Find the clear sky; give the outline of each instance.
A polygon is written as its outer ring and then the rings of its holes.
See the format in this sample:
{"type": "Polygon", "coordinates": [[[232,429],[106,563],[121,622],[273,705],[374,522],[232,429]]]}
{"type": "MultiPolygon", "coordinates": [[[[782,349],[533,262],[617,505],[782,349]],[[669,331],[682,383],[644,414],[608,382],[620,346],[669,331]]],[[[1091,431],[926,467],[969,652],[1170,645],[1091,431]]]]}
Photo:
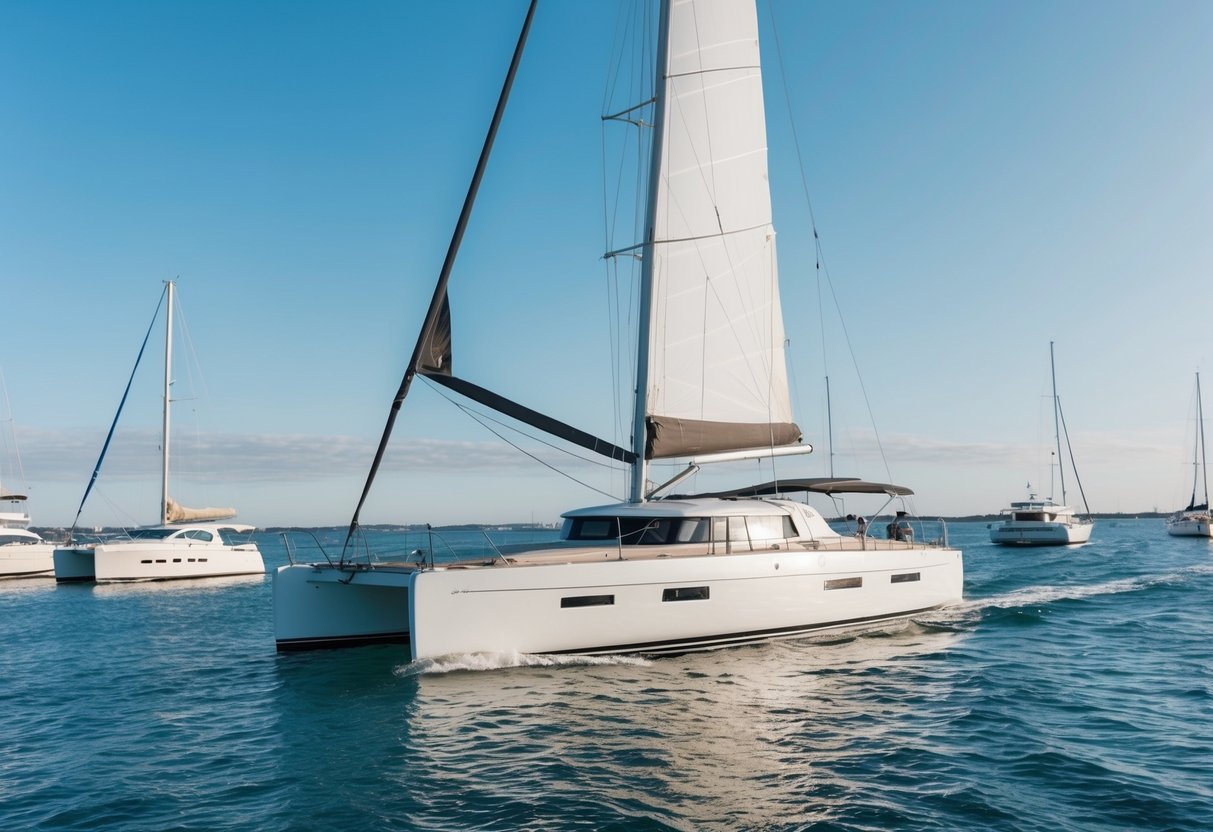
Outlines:
{"type": "MultiPolygon", "coordinates": [[[[526,6],[522,0],[425,2],[0,2],[0,362],[12,411],[0,401],[4,487],[29,490],[35,525],[70,524],[165,279],[177,276],[188,338],[177,345],[174,495],[185,504],[236,505],[247,523],[320,525],[348,523],[450,237],[526,6]]],[[[1193,372],[1204,369],[1213,408],[1213,4],[1201,0],[1022,2],[761,2],[772,186],[797,420],[819,453],[779,466],[781,476],[828,473],[824,376],[830,374],[836,473],[910,485],[922,514],[992,513],[1032,486],[1049,494],[1049,340],[1056,341],[1058,382],[1084,488],[1093,511],[1179,508],[1192,485],[1193,372]],[[831,284],[819,289],[802,176],[811,199],[831,284]]],[[[458,374],[616,442],[606,289],[601,120],[618,4],[548,0],[541,7],[451,288],[458,374]]],[[[364,512],[364,522],[555,521],[563,510],[608,499],[518,453],[421,383],[401,414],[385,469],[364,512]]],[[[160,351],[158,326],[99,486],[82,518],[87,525],[154,521],[157,515],[160,351]]],[[[506,435],[585,484],[622,497],[624,473],[564,457],[531,440],[506,435]]],[[[770,469],[743,467],[700,477],[702,487],[767,478],[770,469]]]]}

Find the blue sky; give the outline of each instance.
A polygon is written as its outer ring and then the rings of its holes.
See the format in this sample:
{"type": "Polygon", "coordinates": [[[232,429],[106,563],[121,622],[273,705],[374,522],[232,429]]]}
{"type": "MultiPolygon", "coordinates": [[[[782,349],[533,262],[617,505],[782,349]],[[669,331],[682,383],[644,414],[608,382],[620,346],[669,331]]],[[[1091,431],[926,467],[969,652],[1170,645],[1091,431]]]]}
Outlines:
{"type": "MultiPolygon", "coordinates": [[[[189,340],[175,374],[175,496],[185,503],[235,505],[256,525],[347,523],[449,240],[525,7],[524,2],[366,3],[0,2],[0,359],[12,412],[1,430],[5,487],[28,485],[35,524],[70,523],[165,278],[177,276],[189,340]],[[12,465],[14,434],[24,477],[12,465]]],[[[1190,487],[1194,370],[1213,371],[1208,299],[1213,270],[1213,5],[1203,2],[765,2],[760,3],[772,184],[797,420],[819,452],[778,469],[781,475],[827,472],[823,375],[831,375],[836,473],[910,484],[923,514],[993,512],[1032,484],[1049,492],[1048,341],[1057,341],[1058,379],[1084,487],[1094,511],[1176,508],[1190,487]],[[820,312],[811,233],[792,123],[837,305],[820,312]]],[[[616,441],[604,263],[602,112],[617,4],[548,1],[541,8],[452,285],[458,373],[571,423],[616,441]]],[[[510,448],[421,383],[409,397],[365,522],[554,521],[563,509],[600,502],[625,491],[625,474],[561,456],[528,439],[516,440],[578,481],[559,476],[510,448]]],[[[86,524],[153,522],[158,498],[159,345],[140,374],[99,489],[82,517],[86,524]]],[[[700,476],[702,487],[766,477],[770,470],[744,467],[700,476]]]]}

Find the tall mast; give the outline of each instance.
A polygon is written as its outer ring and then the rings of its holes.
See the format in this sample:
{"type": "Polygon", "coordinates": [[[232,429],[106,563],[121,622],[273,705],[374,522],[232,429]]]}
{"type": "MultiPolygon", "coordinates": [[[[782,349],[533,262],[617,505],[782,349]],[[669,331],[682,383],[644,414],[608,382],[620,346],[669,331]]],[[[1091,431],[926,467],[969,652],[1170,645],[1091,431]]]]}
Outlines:
{"type": "Polygon", "coordinates": [[[1059,420],[1059,411],[1060,407],[1057,392],[1054,357],[1054,342],[1050,340],[1050,361],[1053,397],[1055,429],[1056,452],[1058,463],[1058,473],[1061,487],[1062,501],[1063,505],[1067,504],[1064,474],[1064,463],[1061,451],[1059,420]]]}
{"type": "Polygon", "coordinates": [[[1200,462],[1204,488],[1204,502],[1207,508],[1209,501],[1208,493],[1206,449],[1204,432],[1203,409],[1203,405],[1199,377],[1199,371],[1196,374],[1196,384],[1198,404],[1198,423],[1201,457],[1200,462]]]}
{"type": "Polygon", "coordinates": [[[166,281],[167,302],[163,399],[162,447],[162,493],[160,509],[160,525],[167,524],[168,520],[169,480],[170,395],[172,356],[172,331],[174,296],[174,281],[166,281]]]}
{"type": "Polygon", "coordinates": [[[670,0],[661,0],[657,47],[652,147],[650,156],[649,187],[645,219],[645,234],[640,285],[637,366],[632,448],[636,458],[633,463],[630,502],[637,503],[644,502],[648,466],[646,458],[647,431],[646,420],[649,366],[653,276],[655,253],[655,223],[661,173],[666,115],[666,77],[668,73],[668,45],[670,21],[670,0]]]}

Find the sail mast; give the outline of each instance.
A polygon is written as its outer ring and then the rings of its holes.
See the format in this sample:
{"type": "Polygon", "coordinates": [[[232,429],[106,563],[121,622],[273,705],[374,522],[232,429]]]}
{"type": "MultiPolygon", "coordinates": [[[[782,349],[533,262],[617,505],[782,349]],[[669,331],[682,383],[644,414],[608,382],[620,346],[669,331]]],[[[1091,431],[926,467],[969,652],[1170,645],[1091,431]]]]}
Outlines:
{"type": "Polygon", "coordinates": [[[166,316],[165,361],[163,395],[162,452],[162,493],[160,507],[160,524],[165,525],[168,521],[167,511],[169,496],[169,447],[170,425],[170,395],[172,356],[172,331],[174,292],[175,284],[171,280],[166,282],[166,295],[167,299],[166,316]]]}
{"type": "MultiPolygon", "coordinates": [[[[1204,503],[1207,509],[1209,504],[1207,474],[1207,466],[1203,416],[1203,404],[1200,385],[1199,372],[1196,372],[1196,379],[1197,400],[1198,408],[1198,426],[1200,446],[1200,462],[1204,488],[1204,503]]],[[[1192,503],[1195,504],[1195,485],[1192,503]]]]}
{"type": "Polygon", "coordinates": [[[447,285],[475,200],[512,87],[535,12],[537,0],[531,0],[493,116],[467,193],[423,324],[411,358],[389,411],[389,415],[367,478],[348,530],[342,555],[343,560],[351,538],[358,527],[360,514],[382,460],[396,419],[416,373],[425,347],[430,342],[443,311],[447,308],[447,285]]]}
{"type": "Polygon", "coordinates": [[[656,251],[655,228],[663,149],[666,114],[666,77],[668,73],[668,46],[670,23],[670,0],[662,0],[660,7],[654,97],[652,146],[649,165],[649,177],[645,221],[645,235],[640,284],[638,350],[632,449],[635,455],[632,471],[630,502],[637,503],[644,502],[648,466],[646,456],[647,431],[646,418],[649,371],[654,260],[656,251]]]}
{"type": "Polygon", "coordinates": [[[1056,447],[1058,464],[1058,473],[1061,487],[1062,505],[1066,505],[1066,491],[1064,473],[1064,463],[1061,451],[1061,437],[1059,423],[1059,411],[1060,407],[1057,392],[1054,357],[1054,342],[1050,340],[1050,362],[1053,397],[1056,447]]]}

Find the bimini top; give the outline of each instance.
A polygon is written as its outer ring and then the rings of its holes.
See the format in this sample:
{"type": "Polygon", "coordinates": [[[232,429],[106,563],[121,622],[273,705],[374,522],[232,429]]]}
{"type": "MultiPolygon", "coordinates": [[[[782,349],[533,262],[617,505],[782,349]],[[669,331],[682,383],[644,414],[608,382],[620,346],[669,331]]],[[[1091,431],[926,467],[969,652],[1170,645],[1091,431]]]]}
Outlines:
{"type": "Polygon", "coordinates": [[[822,493],[827,495],[852,493],[865,494],[884,494],[892,496],[908,496],[914,493],[910,488],[891,484],[864,481],[856,478],[797,478],[769,482],[748,487],[692,496],[701,497],[736,498],[802,492],[822,493]]]}
{"type": "MultiPolygon", "coordinates": [[[[575,509],[561,514],[565,518],[595,517],[604,516],[662,518],[727,516],[739,514],[739,504],[735,501],[709,497],[680,497],[637,503],[628,502],[575,509]]],[[[755,515],[783,515],[788,513],[787,501],[767,501],[763,500],[745,504],[744,513],[755,515]]]]}

